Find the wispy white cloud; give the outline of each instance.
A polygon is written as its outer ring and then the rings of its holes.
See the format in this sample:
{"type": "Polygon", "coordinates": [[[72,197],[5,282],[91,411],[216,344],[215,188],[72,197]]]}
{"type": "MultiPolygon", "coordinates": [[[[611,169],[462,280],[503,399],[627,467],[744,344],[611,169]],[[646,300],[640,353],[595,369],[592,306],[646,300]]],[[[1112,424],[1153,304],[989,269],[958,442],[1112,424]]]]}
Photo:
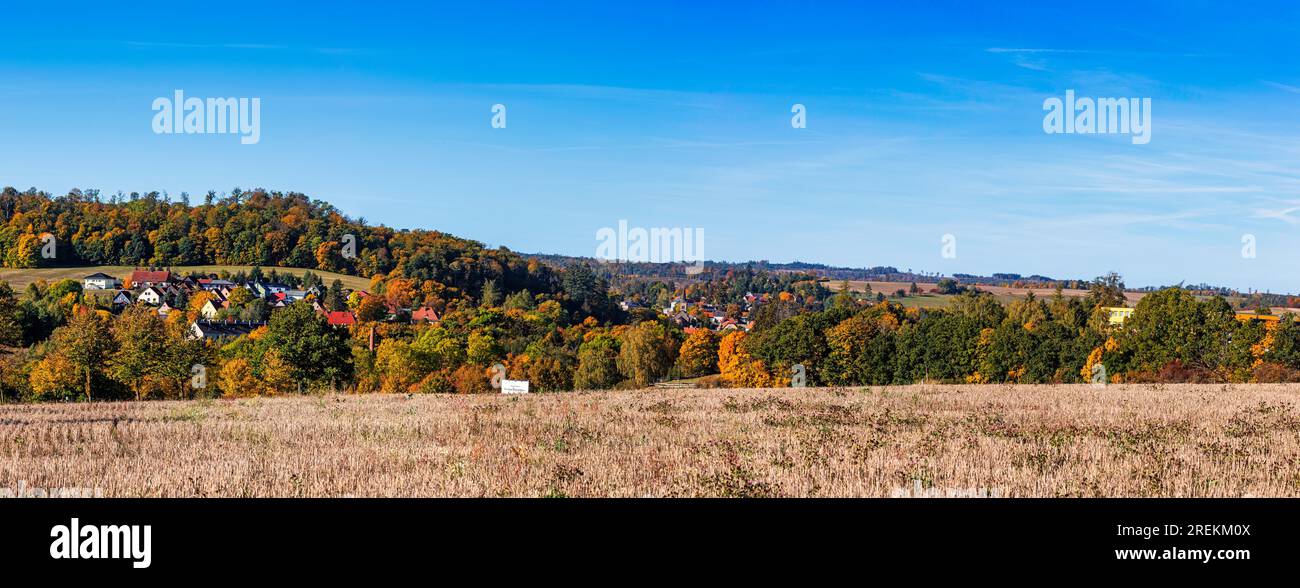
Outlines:
{"type": "Polygon", "coordinates": [[[1277,82],[1265,80],[1264,83],[1275,88],[1283,90],[1289,92],[1293,93],[1300,94],[1300,87],[1295,86],[1277,82]]]}

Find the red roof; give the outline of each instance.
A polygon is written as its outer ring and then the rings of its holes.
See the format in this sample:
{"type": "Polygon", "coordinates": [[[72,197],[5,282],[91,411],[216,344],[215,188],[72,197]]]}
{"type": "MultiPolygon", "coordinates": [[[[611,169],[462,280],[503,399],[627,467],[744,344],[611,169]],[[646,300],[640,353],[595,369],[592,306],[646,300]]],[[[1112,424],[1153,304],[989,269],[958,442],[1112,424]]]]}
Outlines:
{"type": "Polygon", "coordinates": [[[153,283],[163,283],[171,280],[171,273],[168,271],[156,271],[134,270],[129,277],[132,284],[153,283]]]}
{"type": "Polygon", "coordinates": [[[432,308],[427,306],[419,308],[412,312],[411,317],[413,321],[425,320],[431,322],[436,322],[440,320],[438,313],[432,308]]]}
{"type": "Polygon", "coordinates": [[[327,323],[333,326],[347,326],[355,324],[355,317],[350,311],[333,311],[326,313],[327,323]]]}

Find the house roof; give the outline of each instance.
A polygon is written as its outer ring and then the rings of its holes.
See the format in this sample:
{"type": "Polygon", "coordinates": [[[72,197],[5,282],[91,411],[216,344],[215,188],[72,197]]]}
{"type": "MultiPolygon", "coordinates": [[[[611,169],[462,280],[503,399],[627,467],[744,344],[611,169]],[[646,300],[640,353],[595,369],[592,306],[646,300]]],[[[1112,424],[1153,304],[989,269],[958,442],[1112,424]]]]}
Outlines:
{"type": "Polygon", "coordinates": [[[101,272],[84,276],[83,280],[92,279],[109,279],[116,280],[116,277],[101,272]]]}
{"type": "Polygon", "coordinates": [[[346,326],[355,324],[355,317],[350,311],[333,311],[325,314],[329,325],[336,326],[346,326]]]}
{"type": "Polygon", "coordinates": [[[430,307],[424,306],[413,311],[411,317],[413,321],[421,320],[434,321],[439,321],[440,318],[436,310],[430,307]]]}
{"type": "Polygon", "coordinates": [[[258,328],[268,323],[257,321],[215,321],[201,320],[191,324],[191,334],[206,339],[211,339],[247,335],[258,328]]]}
{"type": "Polygon", "coordinates": [[[130,280],[133,284],[137,284],[147,282],[152,282],[157,283],[170,281],[172,278],[170,271],[157,271],[135,270],[130,274],[130,280]]]}

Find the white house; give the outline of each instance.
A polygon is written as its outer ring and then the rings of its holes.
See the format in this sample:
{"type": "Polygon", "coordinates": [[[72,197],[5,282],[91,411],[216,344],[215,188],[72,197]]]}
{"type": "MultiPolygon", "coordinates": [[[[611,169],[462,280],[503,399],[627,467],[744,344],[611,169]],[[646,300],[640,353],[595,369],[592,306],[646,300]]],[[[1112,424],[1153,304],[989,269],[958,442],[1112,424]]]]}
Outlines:
{"type": "Polygon", "coordinates": [[[155,306],[161,305],[164,300],[164,296],[158,288],[151,286],[146,288],[137,296],[136,301],[138,303],[143,303],[155,306]]]}
{"type": "Polygon", "coordinates": [[[200,314],[205,318],[210,320],[212,319],[216,319],[219,313],[221,307],[215,303],[213,299],[208,299],[204,304],[200,310],[200,314]]]}
{"type": "Polygon", "coordinates": [[[121,286],[121,281],[110,275],[102,273],[96,273],[83,277],[83,289],[88,290],[100,290],[115,289],[121,286]]]}

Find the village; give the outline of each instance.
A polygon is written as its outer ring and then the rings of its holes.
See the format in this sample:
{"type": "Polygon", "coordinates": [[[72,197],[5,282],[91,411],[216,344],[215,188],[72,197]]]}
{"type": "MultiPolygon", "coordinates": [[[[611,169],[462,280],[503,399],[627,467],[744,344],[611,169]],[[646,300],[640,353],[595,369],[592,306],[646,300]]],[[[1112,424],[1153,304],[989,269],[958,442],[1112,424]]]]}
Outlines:
{"type": "MultiPolygon", "coordinates": [[[[202,298],[196,319],[189,325],[187,336],[192,339],[216,340],[246,335],[267,324],[271,313],[299,301],[306,301],[334,328],[347,328],[356,324],[361,301],[372,296],[367,291],[345,289],[339,281],[327,286],[310,271],[301,276],[263,276],[259,267],[250,272],[224,277],[215,273],[178,273],[166,268],[136,268],[123,278],[99,272],[81,278],[83,294],[99,308],[117,313],[128,307],[141,305],[153,308],[163,318],[189,307],[198,296],[202,298]]],[[[435,323],[441,320],[440,314],[431,307],[399,308],[377,297],[382,304],[372,318],[386,322],[435,323]]]]}
{"type": "MultiPolygon", "coordinates": [[[[166,268],[145,267],[135,269],[120,277],[101,272],[82,276],[81,283],[86,300],[102,310],[117,313],[129,307],[141,305],[153,308],[162,318],[189,308],[196,296],[202,297],[196,319],[188,326],[188,336],[193,339],[218,340],[246,335],[267,324],[271,313],[299,301],[306,301],[334,328],[348,328],[357,324],[360,302],[371,295],[368,291],[348,289],[337,283],[327,285],[309,271],[300,277],[289,274],[264,276],[259,267],[247,274],[184,272],[166,268]]],[[[699,329],[723,333],[737,330],[747,332],[752,328],[751,314],[757,306],[768,301],[769,294],[746,293],[741,303],[724,307],[677,296],[665,307],[656,310],[688,334],[699,329]]],[[[379,322],[416,324],[441,322],[439,310],[427,306],[404,308],[395,306],[381,297],[374,298],[382,304],[380,313],[370,318],[379,322]]],[[[640,301],[624,300],[618,304],[623,311],[631,312],[647,308],[640,301]]]]}
{"type": "MultiPolygon", "coordinates": [[[[688,300],[681,296],[674,297],[668,306],[658,309],[669,321],[681,328],[688,334],[700,329],[722,332],[737,330],[748,332],[751,328],[751,314],[757,306],[768,301],[769,294],[746,293],[741,304],[728,305],[724,307],[708,303],[702,300],[688,300]]],[[[619,303],[621,310],[631,312],[644,307],[640,302],[625,300],[619,303]]]]}

